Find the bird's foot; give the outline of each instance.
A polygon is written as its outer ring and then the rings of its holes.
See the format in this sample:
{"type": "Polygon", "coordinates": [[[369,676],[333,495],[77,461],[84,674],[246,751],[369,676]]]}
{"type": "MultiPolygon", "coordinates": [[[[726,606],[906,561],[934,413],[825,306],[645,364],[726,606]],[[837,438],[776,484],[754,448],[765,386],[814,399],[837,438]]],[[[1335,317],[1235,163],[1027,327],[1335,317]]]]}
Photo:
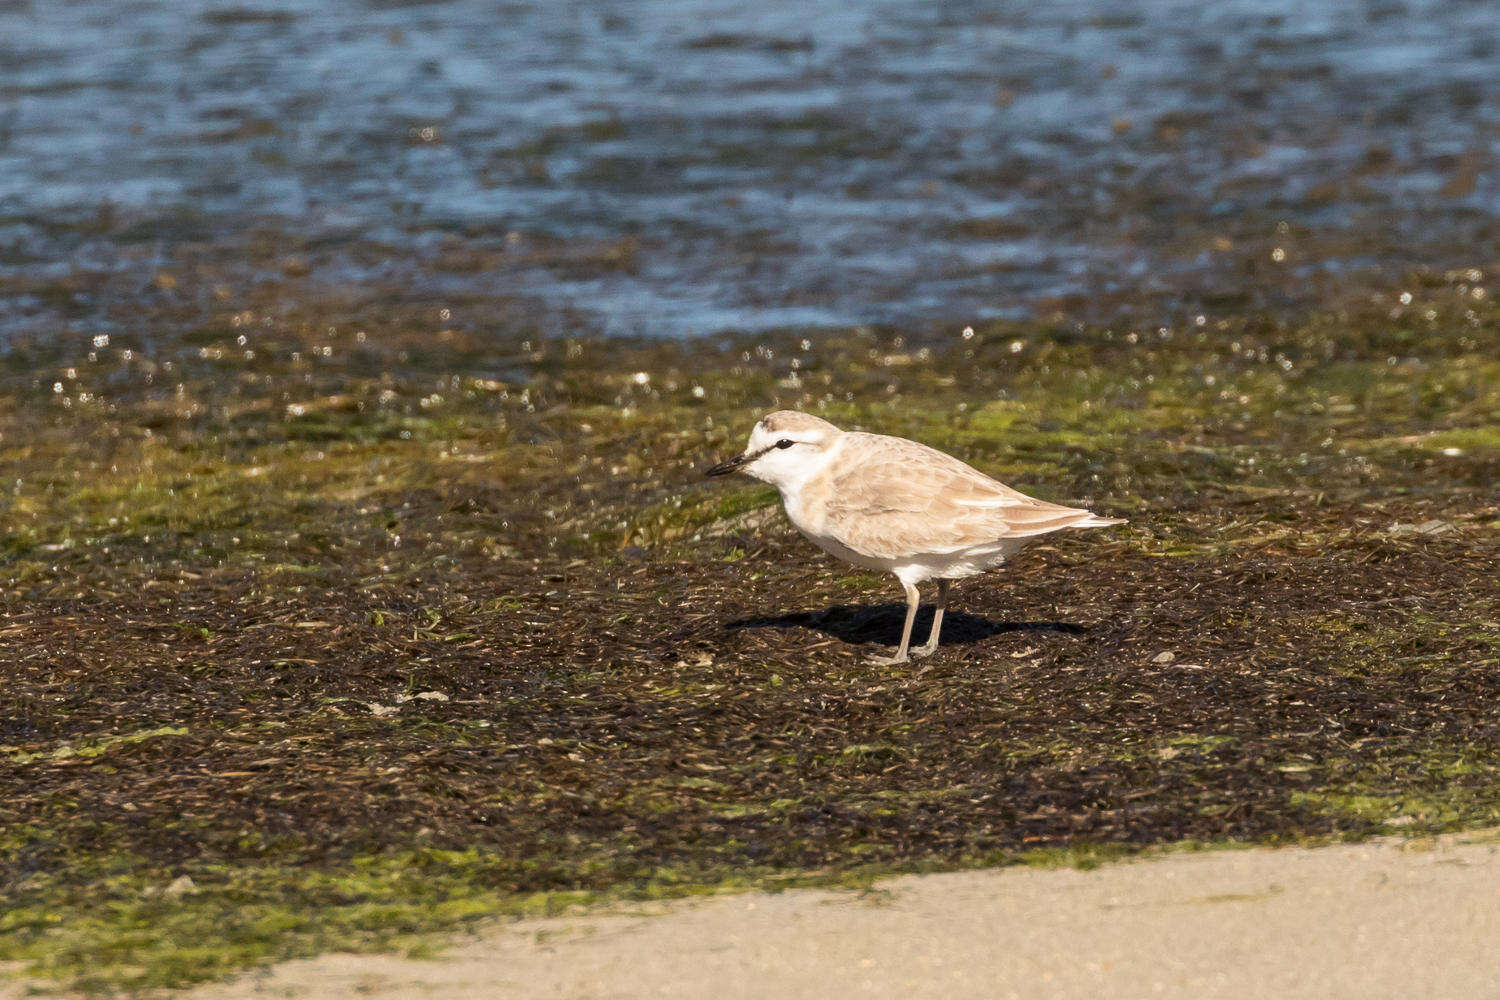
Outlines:
{"type": "Polygon", "coordinates": [[[921,646],[912,648],[909,652],[910,657],[921,658],[929,656],[936,652],[938,647],[937,644],[925,644],[921,646]]]}
{"type": "Polygon", "coordinates": [[[867,658],[866,662],[871,665],[884,666],[901,664],[907,662],[909,658],[905,652],[898,655],[886,656],[874,656],[867,658]]]}

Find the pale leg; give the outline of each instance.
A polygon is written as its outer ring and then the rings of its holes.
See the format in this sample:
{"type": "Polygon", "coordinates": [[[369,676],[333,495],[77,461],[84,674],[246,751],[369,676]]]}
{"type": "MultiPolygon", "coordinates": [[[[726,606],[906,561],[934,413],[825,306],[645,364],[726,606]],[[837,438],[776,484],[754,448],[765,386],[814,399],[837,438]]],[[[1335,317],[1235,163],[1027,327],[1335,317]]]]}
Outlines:
{"type": "Polygon", "coordinates": [[[877,665],[892,665],[907,662],[911,634],[920,599],[917,586],[903,582],[908,604],[902,637],[896,654],[890,657],[876,656],[869,658],[868,662],[877,665]]]}
{"type": "Polygon", "coordinates": [[[938,586],[938,593],[934,617],[928,640],[925,644],[910,651],[910,655],[917,657],[925,657],[935,652],[938,647],[940,633],[950,585],[950,581],[946,579],[940,579],[938,586]]]}

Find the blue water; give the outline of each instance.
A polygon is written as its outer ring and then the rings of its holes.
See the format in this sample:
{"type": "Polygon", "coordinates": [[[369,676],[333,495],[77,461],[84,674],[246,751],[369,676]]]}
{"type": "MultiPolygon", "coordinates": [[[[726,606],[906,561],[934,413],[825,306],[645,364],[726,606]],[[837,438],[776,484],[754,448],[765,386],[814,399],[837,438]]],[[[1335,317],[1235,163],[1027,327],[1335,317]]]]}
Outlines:
{"type": "MultiPolygon", "coordinates": [[[[999,3],[821,2],[376,2],[0,2],[0,282],[85,269],[130,276],[99,294],[126,297],[159,267],[269,231],[288,235],[328,283],[502,296],[531,303],[544,326],[570,332],[687,335],[771,326],[952,321],[1021,313],[1067,297],[1234,286],[1227,258],[1288,226],[1321,239],[1316,268],[1455,264],[1492,259],[1500,193],[1493,150],[1500,114],[1500,4],[1451,0],[999,3]]],[[[0,307],[0,336],[89,322],[89,311],[16,295],[0,307]]]]}

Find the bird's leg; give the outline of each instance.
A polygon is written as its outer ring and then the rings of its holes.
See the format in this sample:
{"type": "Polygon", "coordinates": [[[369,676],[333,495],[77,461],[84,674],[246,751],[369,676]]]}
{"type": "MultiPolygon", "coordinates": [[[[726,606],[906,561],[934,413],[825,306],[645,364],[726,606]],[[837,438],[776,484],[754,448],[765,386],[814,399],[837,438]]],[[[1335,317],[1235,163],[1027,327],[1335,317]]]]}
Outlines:
{"type": "Polygon", "coordinates": [[[892,665],[907,662],[910,639],[916,613],[921,599],[916,585],[903,582],[908,604],[902,636],[899,647],[894,656],[887,657],[881,656],[871,657],[867,662],[877,665],[892,665]]]}
{"type": "Polygon", "coordinates": [[[910,651],[910,655],[917,657],[925,657],[935,652],[938,647],[940,632],[949,591],[950,581],[946,579],[940,579],[938,587],[938,593],[934,617],[928,640],[925,644],[910,651]]]}

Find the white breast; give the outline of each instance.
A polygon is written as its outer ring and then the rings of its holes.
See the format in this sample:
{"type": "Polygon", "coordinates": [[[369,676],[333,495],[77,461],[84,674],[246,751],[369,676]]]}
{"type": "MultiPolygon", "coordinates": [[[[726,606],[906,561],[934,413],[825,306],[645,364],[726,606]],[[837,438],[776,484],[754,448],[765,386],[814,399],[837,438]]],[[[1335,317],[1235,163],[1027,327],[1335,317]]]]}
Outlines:
{"type": "Polygon", "coordinates": [[[823,468],[816,473],[782,488],[781,492],[784,508],[793,526],[818,548],[842,560],[866,569],[888,572],[894,572],[895,564],[893,560],[864,555],[839,542],[826,529],[826,500],[832,487],[823,468]]]}

